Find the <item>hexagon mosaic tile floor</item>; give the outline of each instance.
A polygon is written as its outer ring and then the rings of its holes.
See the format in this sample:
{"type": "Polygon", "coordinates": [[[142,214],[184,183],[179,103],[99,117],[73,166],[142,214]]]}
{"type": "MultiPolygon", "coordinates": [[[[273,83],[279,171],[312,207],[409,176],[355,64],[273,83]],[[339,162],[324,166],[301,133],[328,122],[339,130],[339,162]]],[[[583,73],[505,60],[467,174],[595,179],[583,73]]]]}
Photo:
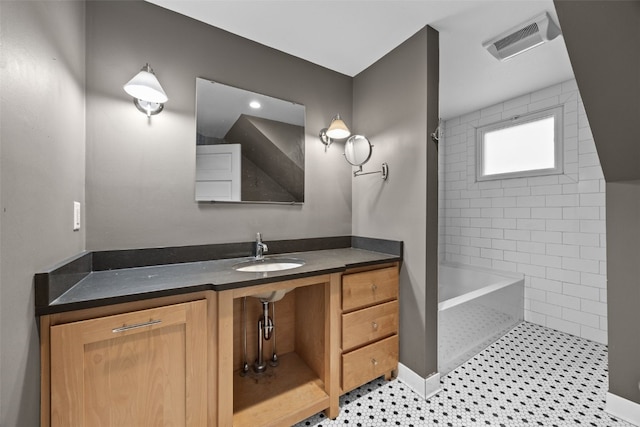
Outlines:
{"type": "Polygon", "coordinates": [[[479,426],[537,426],[552,427],[556,426],[633,427],[628,423],[614,418],[604,411],[607,388],[607,346],[523,321],[479,354],[441,378],[442,391],[426,401],[397,379],[389,382],[379,379],[343,395],[340,401],[341,411],[338,419],[330,420],[320,413],[296,425],[321,427],[350,425],[366,427],[399,426],[449,426],[456,427],[479,426]]]}

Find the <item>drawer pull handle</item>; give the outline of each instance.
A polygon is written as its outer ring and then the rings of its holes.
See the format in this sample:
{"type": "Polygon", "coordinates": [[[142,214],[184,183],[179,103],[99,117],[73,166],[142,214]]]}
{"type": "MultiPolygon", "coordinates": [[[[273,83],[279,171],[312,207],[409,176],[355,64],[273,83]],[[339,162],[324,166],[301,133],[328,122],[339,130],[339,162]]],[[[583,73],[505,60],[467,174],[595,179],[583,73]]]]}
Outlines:
{"type": "Polygon", "coordinates": [[[377,289],[377,285],[375,284],[371,284],[371,289],[374,293],[377,289]]]}
{"type": "Polygon", "coordinates": [[[135,329],[154,325],[158,324],[162,322],[161,320],[150,320],[150,321],[142,323],[129,325],[123,325],[122,327],[116,328],[112,330],[113,333],[117,333],[124,332],[135,329]]]}
{"type": "Polygon", "coordinates": [[[373,358],[372,357],[371,362],[374,366],[377,366],[378,362],[375,358],[373,358]]]}
{"type": "Polygon", "coordinates": [[[378,324],[376,322],[372,322],[372,329],[375,331],[379,330],[378,329],[378,324]]]}

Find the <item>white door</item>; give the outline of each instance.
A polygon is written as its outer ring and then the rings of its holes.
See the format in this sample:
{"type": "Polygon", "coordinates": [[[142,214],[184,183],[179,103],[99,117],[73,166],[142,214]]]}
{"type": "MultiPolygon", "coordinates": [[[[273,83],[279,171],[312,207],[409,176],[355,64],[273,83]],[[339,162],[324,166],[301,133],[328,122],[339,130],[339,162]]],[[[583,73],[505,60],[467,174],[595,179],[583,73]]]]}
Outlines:
{"type": "Polygon", "coordinates": [[[217,144],[215,145],[202,145],[196,146],[196,180],[195,191],[196,201],[241,201],[241,144],[217,144]]]}

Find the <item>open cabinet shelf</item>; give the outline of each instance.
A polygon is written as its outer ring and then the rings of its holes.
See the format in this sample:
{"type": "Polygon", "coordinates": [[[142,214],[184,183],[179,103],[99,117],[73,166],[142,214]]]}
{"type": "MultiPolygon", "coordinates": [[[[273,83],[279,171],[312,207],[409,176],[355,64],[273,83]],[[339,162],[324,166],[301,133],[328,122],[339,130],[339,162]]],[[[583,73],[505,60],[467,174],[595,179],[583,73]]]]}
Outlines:
{"type": "Polygon", "coordinates": [[[294,351],[280,356],[280,365],[276,367],[269,367],[265,373],[255,374],[251,369],[244,378],[238,371],[234,372],[233,427],[246,426],[267,426],[290,425],[300,420],[316,414],[329,406],[329,396],[325,391],[325,385],[312,370],[294,351]]]}
{"type": "Polygon", "coordinates": [[[290,426],[323,410],[328,418],[335,418],[339,411],[339,273],[292,280],[220,292],[218,302],[218,374],[219,378],[218,403],[218,425],[228,427],[290,426]],[[256,374],[252,365],[258,354],[258,321],[263,311],[262,303],[252,295],[281,289],[291,290],[282,299],[275,303],[276,309],[269,307],[269,315],[273,320],[274,328],[271,338],[264,343],[263,354],[267,366],[266,371],[256,374]],[[268,364],[276,346],[279,366],[273,367],[268,364]],[[241,377],[240,372],[245,362],[250,364],[249,372],[241,377]]]}

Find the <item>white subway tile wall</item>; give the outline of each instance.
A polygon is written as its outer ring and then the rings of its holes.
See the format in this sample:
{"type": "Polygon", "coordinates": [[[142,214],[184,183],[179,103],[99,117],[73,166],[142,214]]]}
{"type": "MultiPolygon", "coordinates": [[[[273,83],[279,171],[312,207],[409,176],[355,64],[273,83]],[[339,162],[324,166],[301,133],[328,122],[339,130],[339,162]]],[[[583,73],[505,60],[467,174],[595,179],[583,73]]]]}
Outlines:
{"type": "Polygon", "coordinates": [[[607,343],[606,270],[605,183],[590,128],[575,80],[571,80],[446,121],[442,125],[439,147],[440,209],[440,256],[443,260],[519,272],[525,274],[525,320],[605,344],[607,343]],[[557,105],[564,106],[564,173],[559,175],[475,182],[475,139],[477,126],[557,105]]]}

